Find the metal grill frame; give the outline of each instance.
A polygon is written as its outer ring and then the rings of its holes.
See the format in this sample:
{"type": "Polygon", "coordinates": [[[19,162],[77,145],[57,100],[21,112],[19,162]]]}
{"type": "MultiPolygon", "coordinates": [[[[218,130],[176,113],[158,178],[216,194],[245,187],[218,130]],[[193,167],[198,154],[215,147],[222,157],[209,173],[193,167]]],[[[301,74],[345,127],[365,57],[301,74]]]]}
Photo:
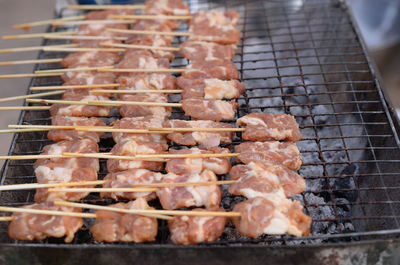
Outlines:
{"type": "MultiPolygon", "coordinates": [[[[150,260],[148,255],[158,253],[171,258],[175,255],[184,255],[183,261],[191,261],[190,256],[200,258],[199,254],[218,259],[219,255],[224,262],[243,260],[246,255],[253,255],[279,259],[280,253],[302,260],[313,258],[323,261],[323,250],[330,249],[346,252],[344,246],[349,244],[365,253],[379,246],[382,250],[399,248],[399,210],[394,208],[400,203],[400,198],[393,193],[400,190],[399,181],[393,180],[400,170],[396,165],[400,160],[399,120],[387,95],[375,66],[369,57],[358,27],[351,12],[342,1],[325,1],[305,0],[306,9],[327,10],[335,15],[320,18],[328,24],[331,36],[341,35],[339,27],[345,25],[349,28],[342,31],[356,38],[315,38],[314,34],[326,34],[325,30],[315,30],[313,23],[307,22],[307,32],[296,31],[304,25],[294,25],[296,13],[305,15],[301,8],[291,13],[287,12],[295,7],[280,1],[267,2],[254,0],[246,3],[239,22],[243,35],[234,60],[240,71],[242,81],[251,83],[263,79],[260,83],[268,84],[268,80],[277,81],[275,85],[246,86],[246,96],[239,99],[238,116],[254,110],[268,111],[278,109],[290,114],[293,108],[306,108],[310,113],[294,116],[306,122],[300,123],[302,131],[311,130],[316,137],[306,137],[299,144],[303,156],[317,157],[318,162],[307,158],[300,172],[306,167],[322,167],[322,174],[315,176],[302,175],[310,183],[324,179],[325,187],[318,190],[308,190],[299,197],[308,213],[314,208],[332,207],[335,218],[313,219],[314,223],[341,225],[350,222],[365,228],[348,232],[345,227],[340,231],[297,238],[289,236],[266,236],[253,240],[246,239],[224,240],[192,246],[177,246],[168,241],[165,223],[161,223],[163,227],[156,243],[136,244],[98,244],[91,242],[76,240],[71,245],[63,244],[61,240],[50,240],[28,243],[4,239],[0,234],[0,248],[11,253],[18,253],[22,257],[41,261],[41,254],[55,248],[58,258],[61,250],[67,253],[75,253],[77,257],[69,259],[67,264],[73,264],[86,259],[90,264],[94,261],[83,257],[90,253],[97,253],[100,257],[91,257],[98,262],[113,261],[117,253],[129,253],[128,256],[150,260]],[[256,13],[272,15],[261,22],[265,26],[267,42],[245,44],[258,30],[245,29],[258,23],[249,23],[256,18],[250,15],[256,13]],[[250,55],[269,54],[273,56],[263,60],[271,62],[271,66],[247,67],[258,60],[244,58],[250,55]],[[297,36],[309,33],[311,37],[311,48],[276,48],[285,45],[307,44],[310,40],[297,40],[297,36]],[[282,99],[282,105],[254,106],[256,99],[282,99]],[[354,193],[357,201],[341,203],[335,200],[338,193],[354,193]],[[335,187],[331,179],[350,179],[357,188],[335,187]],[[308,203],[307,194],[323,194],[326,199],[324,204],[308,203]],[[343,207],[357,208],[360,215],[342,216],[338,211],[343,207]],[[344,161],[330,161],[325,159],[327,154],[343,152],[345,157],[344,161]],[[331,168],[347,164],[348,173],[330,174],[331,168]],[[255,91],[264,90],[277,90],[277,94],[247,96],[255,91]],[[267,74],[263,77],[248,77],[249,72],[260,71],[272,72],[276,75],[267,74]],[[363,129],[361,135],[347,135],[350,126],[363,129]],[[326,106],[333,112],[323,113],[314,113],[314,107],[326,106]],[[272,47],[268,50],[249,52],[245,50],[253,46],[272,47]],[[308,84],[308,76],[321,76],[324,81],[308,84]],[[344,148],[325,147],[332,140],[339,141],[344,148]],[[321,127],[332,129],[332,135],[319,136],[321,127]],[[357,52],[343,53],[329,52],[338,48],[343,50],[356,48],[357,52]],[[300,77],[301,84],[285,84],[291,77],[300,77]],[[352,139],[361,140],[366,146],[347,147],[352,145],[352,139]],[[378,193],[384,193],[384,199],[365,200],[370,194],[382,198],[378,193]],[[330,117],[330,124],[319,123],[319,117],[330,117]],[[306,102],[293,104],[291,99],[305,97],[306,102]],[[307,49],[316,52],[314,56],[300,54],[307,49]],[[318,67],[320,71],[307,73],[307,67],[318,67]],[[343,122],[348,115],[358,117],[350,122],[343,122]],[[303,148],[313,141],[318,149],[303,148]],[[343,80],[330,82],[336,75],[343,76],[343,80]],[[338,65],[345,70],[324,70],[338,65]],[[286,73],[286,69],[299,69],[298,73],[286,73]],[[315,57],[316,63],[302,62],[315,57]],[[288,65],[281,64],[284,60],[296,62],[288,65]],[[303,94],[298,91],[288,92],[299,87],[303,89],[303,94]],[[367,75],[369,80],[364,80],[357,75],[367,75]],[[364,65],[365,69],[358,69],[353,65],[364,65]],[[309,91],[309,87],[321,87],[315,91],[309,91]],[[381,206],[383,212],[392,214],[382,215],[378,210],[381,206]],[[296,55],[279,57],[286,52],[296,55]],[[310,100],[321,96],[325,101],[310,100]],[[328,50],[327,54],[320,54],[318,50],[328,50]],[[329,60],[333,58],[342,58],[337,62],[329,60]],[[361,154],[362,159],[351,159],[361,154]],[[340,44],[353,41],[352,45],[340,44]],[[332,42],[325,46],[318,43],[332,42]],[[373,167],[373,171],[362,170],[373,167]],[[301,254],[297,253],[292,250],[301,250],[301,254]],[[274,15],[283,18],[275,20],[274,15]],[[275,41],[280,38],[289,40],[275,41]],[[339,87],[347,87],[344,91],[339,87]],[[376,210],[375,215],[369,214],[376,210]],[[284,15],[278,10],[284,10],[284,15]]],[[[39,132],[30,136],[15,134],[8,155],[25,154],[38,154],[30,149],[39,150],[51,141],[46,139],[46,133],[39,132]],[[28,146],[26,151],[15,150],[25,144],[36,145],[36,149],[28,146]]],[[[7,175],[11,167],[31,167],[34,163],[6,161],[2,170],[1,184],[34,181],[34,176],[16,176],[11,180],[7,175]]],[[[22,111],[18,123],[22,124],[27,121],[40,123],[49,122],[47,111],[22,111]]],[[[8,195],[2,192],[0,198],[11,198],[7,205],[15,206],[33,201],[33,192],[28,192],[24,195],[8,195]]],[[[242,6],[242,1],[237,0],[212,3],[193,0],[188,2],[201,7],[218,6],[233,8],[242,6]]],[[[29,86],[60,84],[59,78],[32,79],[29,86]]],[[[187,64],[186,60],[179,58],[172,64],[178,68],[187,64]]],[[[107,139],[105,146],[100,146],[104,152],[112,146],[112,140],[107,139]]],[[[55,64],[35,65],[35,70],[50,68],[55,64]]],[[[38,58],[48,58],[57,55],[41,52],[38,58]]],[[[57,44],[59,40],[44,40],[42,45],[57,44]]],[[[236,137],[234,144],[241,142],[236,137]]],[[[181,116],[179,111],[173,115],[181,116]]],[[[317,19],[311,15],[310,20],[317,19]]],[[[162,259],[154,259],[160,263],[162,259]]],[[[179,259],[175,264],[182,263],[179,259]]]]}

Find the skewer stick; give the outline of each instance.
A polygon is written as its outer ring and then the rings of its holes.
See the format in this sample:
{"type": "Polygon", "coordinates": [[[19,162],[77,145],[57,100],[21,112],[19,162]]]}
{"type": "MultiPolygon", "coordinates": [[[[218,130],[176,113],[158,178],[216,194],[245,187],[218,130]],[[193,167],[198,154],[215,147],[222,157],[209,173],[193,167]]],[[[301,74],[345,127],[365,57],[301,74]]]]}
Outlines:
{"type": "Polygon", "coordinates": [[[97,24],[95,25],[104,24],[132,24],[136,22],[136,20],[115,20],[109,19],[111,20],[88,20],[70,21],[58,21],[51,23],[51,24],[55,26],[65,25],[86,25],[97,24]]]}
{"type": "Polygon", "coordinates": [[[136,49],[153,50],[172,51],[179,51],[180,49],[181,48],[170,47],[160,46],[142,45],[127,44],[109,43],[102,42],[100,45],[108,47],[112,47],[127,48],[136,49]]]}
{"type": "Polygon", "coordinates": [[[53,69],[45,70],[38,70],[33,73],[35,73],[39,74],[50,73],[56,73],[75,72],[81,72],[90,71],[94,71],[102,69],[111,69],[114,67],[112,66],[102,66],[100,67],[86,67],[68,68],[53,69]]]}
{"type": "Polygon", "coordinates": [[[174,20],[187,20],[192,18],[192,16],[190,15],[112,15],[111,18],[116,19],[147,19],[174,20]]]}
{"type": "Polygon", "coordinates": [[[16,65],[25,64],[32,64],[49,63],[55,63],[60,62],[64,59],[60,58],[55,58],[53,59],[42,59],[28,60],[12,61],[8,61],[0,62],[0,66],[16,65]]]}
{"type": "Polygon", "coordinates": [[[241,132],[245,131],[245,128],[192,128],[188,127],[190,128],[150,128],[147,130],[152,131],[152,130],[159,131],[165,131],[184,132],[190,132],[194,131],[203,132],[241,132]]]}
{"type": "Polygon", "coordinates": [[[183,105],[180,103],[174,103],[152,102],[147,102],[127,101],[123,101],[101,100],[95,100],[83,101],[61,100],[38,99],[27,99],[26,101],[31,103],[54,104],[60,104],[79,105],[83,105],[106,106],[116,106],[118,107],[124,105],[147,106],[170,107],[180,107],[183,105]]]}
{"type": "Polygon", "coordinates": [[[63,155],[65,157],[87,157],[106,158],[110,159],[133,160],[143,160],[150,161],[146,159],[160,159],[155,162],[163,162],[167,161],[161,159],[184,158],[199,158],[222,157],[235,157],[239,155],[239,153],[210,153],[188,154],[163,154],[141,155],[130,156],[108,155],[103,155],[100,153],[72,153],[64,152],[63,155]]]}
{"type": "Polygon", "coordinates": [[[0,130],[0,133],[15,133],[32,132],[36,132],[43,131],[43,129],[3,129],[5,130],[0,130]]]}
{"type": "Polygon", "coordinates": [[[107,28],[106,31],[118,33],[144,35],[155,35],[174,36],[188,36],[192,35],[188,32],[178,32],[170,31],[172,32],[157,31],[139,30],[129,30],[121,29],[107,28]]]}
{"type": "Polygon", "coordinates": [[[18,78],[23,78],[40,77],[47,77],[60,76],[63,74],[61,73],[24,73],[22,74],[12,74],[0,75],[0,79],[18,78]]]}
{"type": "Polygon", "coordinates": [[[9,160],[23,160],[40,159],[46,159],[59,158],[63,158],[66,156],[60,155],[12,155],[10,156],[0,156],[0,159],[4,160],[8,159],[9,160]]]}
{"type": "Polygon", "coordinates": [[[5,212],[14,212],[23,213],[40,214],[44,215],[65,216],[78,217],[87,218],[96,218],[96,214],[92,213],[87,213],[69,212],[50,210],[32,209],[26,208],[10,207],[0,206],[0,211],[5,212]]]}
{"type": "Polygon", "coordinates": [[[109,127],[105,128],[92,128],[78,127],[74,129],[77,131],[81,131],[100,132],[109,132],[128,133],[144,133],[163,134],[168,134],[173,132],[171,131],[150,131],[146,129],[122,129],[109,127]]]}
{"type": "Polygon", "coordinates": [[[14,128],[23,129],[27,128],[40,129],[47,129],[45,130],[58,129],[71,130],[80,128],[81,127],[88,130],[89,131],[93,129],[98,127],[101,128],[111,128],[107,126],[79,126],[69,125],[71,126],[65,125],[8,125],[9,128],[14,128]]]}
{"type": "Polygon", "coordinates": [[[100,84],[80,85],[72,85],[52,86],[36,86],[30,87],[31,92],[32,91],[36,91],[64,89],[82,89],[99,88],[118,87],[121,85],[118,83],[114,83],[112,84],[100,84]]]}
{"type": "Polygon", "coordinates": [[[47,191],[52,192],[147,192],[156,191],[161,188],[178,187],[185,187],[202,186],[219,185],[223,185],[232,184],[236,182],[236,180],[226,180],[224,181],[220,181],[198,182],[191,182],[169,183],[160,183],[138,184],[133,184],[132,187],[116,188],[57,188],[51,188],[47,191]]]}
{"type": "Polygon", "coordinates": [[[12,216],[6,216],[4,217],[0,217],[0,221],[11,221],[15,218],[12,216]]]}
{"type": "Polygon", "coordinates": [[[105,181],[101,180],[97,181],[77,182],[53,183],[48,183],[44,184],[34,183],[23,184],[5,185],[0,185],[0,191],[21,190],[25,190],[43,188],[67,187],[80,186],[88,186],[104,184],[105,181]]]}
{"type": "Polygon", "coordinates": [[[166,159],[158,158],[140,158],[136,156],[123,156],[106,154],[98,153],[72,153],[64,152],[62,157],[76,157],[95,158],[113,159],[124,160],[144,161],[159,162],[164,162],[168,161],[166,159]]]}
{"type": "Polygon", "coordinates": [[[69,5],[68,7],[69,9],[80,10],[96,10],[115,9],[126,9],[135,10],[144,9],[145,7],[145,5],[69,5]]]}
{"type": "Polygon", "coordinates": [[[147,93],[169,93],[171,94],[175,93],[180,93],[183,91],[181,90],[166,90],[168,89],[162,90],[127,90],[129,89],[123,90],[119,90],[95,89],[96,90],[91,90],[91,93],[107,93],[124,94],[128,94],[147,93]]]}
{"type": "MultiPolygon", "coordinates": [[[[185,216],[218,216],[237,217],[241,216],[239,212],[230,212],[208,211],[195,211],[173,210],[149,210],[127,209],[120,209],[120,212],[135,214],[162,214],[166,215],[185,216]]],[[[71,207],[91,209],[102,210],[115,210],[119,208],[109,209],[107,208],[114,208],[112,207],[101,206],[82,203],[76,203],[60,201],[55,201],[54,204],[60,206],[66,206],[71,207]]]]}
{"type": "Polygon", "coordinates": [[[100,69],[97,71],[102,72],[113,72],[132,73],[179,73],[184,72],[188,69],[182,68],[178,68],[174,69],[172,68],[168,69],[166,68],[148,69],[127,69],[113,68],[111,69],[100,69]]]}
{"type": "Polygon", "coordinates": [[[29,30],[30,27],[45,25],[51,24],[58,21],[65,21],[80,20],[85,19],[85,16],[74,16],[70,17],[67,17],[59,19],[44,20],[42,21],[32,22],[21,24],[17,24],[12,26],[13,29],[22,29],[29,30]]]}
{"type": "Polygon", "coordinates": [[[41,46],[37,46],[27,47],[16,48],[0,49],[0,53],[9,53],[16,52],[33,51],[44,50],[48,48],[50,49],[53,48],[63,48],[78,47],[78,44],[64,44],[62,45],[41,46]]]}
{"type": "Polygon", "coordinates": [[[49,110],[50,108],[50,106],[8,106],[6,107],[0,107],[0,111],[3,110],[49,110]]]}
{"type": "Polygon", "coordinates": [[[37,97],[46,96],[62,94],[66,91],[63,90],[61,91],[55,91],[51,92],[41,93],[26,95],[10,97],[0,98],[0,102],[3,102],[16,100],[29,98],[33,98],[37,97]]]}
{"type": "Polygon", "coordinates": [[[43,38],[48,39],[61,39],[70,40],[68,39],[77,40],[123,40],[121,41],[127,40],[127,37],[120,37],[114,36],[116,37],[108,36],[94,36],[76,35],[44,35],[43,38]]]}
{"type": "Polygon", "coordinates": [[[72,47],[74,48],[64,47],[54,47],[46,46],[41,48],[43,49],[41,50],[48,52],[88,52],[95,51],[114,52],[124,52],[125,50],[126,49],[110,48],[78,48],[72,47]]]}
{"type": "Polygon", "coordinates": [[[239,155],[239,153],[212,153],[206,154],[208,153],[203,154],[199,153],[201,154],[164,154],[144,155],[136,155],[135,157],[140,159],[141,158],[147,159],[154,158],[171,158],[169,159],[178,158],[201,158],[220,157],[235,157],[239,155]]]}
{"type": "Polygon", "coordinates": [[[95,105],[114,106],[118,107],[121,106],[126,105],[143,106],[147,106],[152,107],[150,106],[159,107],[180,107],[183,105],[180,103],[173,103],[153,102],[148,102],[128,101],[120,101],[102,100],[90,100],[88,101],[89,105],[95,105]]]}
{"type": "Polygon", "coordinates": [[[28,34],[10,35],[2,36],[3,41],[4,40],[21,39],[36,38],[40,38],[45,36],[49,36],[68,35],[72,35],[77,33],[75,32],[69,31],[66,31],[62,32],[57,32],[39,33],[28,34]]]}

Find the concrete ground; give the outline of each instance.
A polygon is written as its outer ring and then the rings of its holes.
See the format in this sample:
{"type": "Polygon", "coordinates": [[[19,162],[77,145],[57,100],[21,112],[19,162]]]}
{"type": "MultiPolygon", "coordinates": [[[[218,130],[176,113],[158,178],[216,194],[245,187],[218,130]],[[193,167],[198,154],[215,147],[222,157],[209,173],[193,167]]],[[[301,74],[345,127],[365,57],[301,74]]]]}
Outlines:
{"type": "MultiPolygon", "coordinates": [[[[23,30],[16,30],[11,28],[12,25],[20,23],[42,20],[53,17],[54,0],[36,0],[32,1],[26,0],[0,0],[0,36],[8,35],[23,34],[23,30]]],[[[0,98],[26,94],[29,78],[20,78],[16,79],[0,79],[0,98]]],[[[41,44],[41,39],[28,39],[24,40],[0,40],[0,49],[9,48],[33,46],[37,46],[41,44]]],[[[37,56],[37,52],[20,52],[16,53],[0,53],[0,61],[22,60],[29,59],[35,59],[37,56]]],[[[19,111],[0,111],[0,129],[7,128],[8,124],[16,124],[19,115],[19,111]]],[[[0,66],[0,74],[27,73],[32,72],[33,65],[17,65],[13,66],[0,66]]],[[[11,134],[0,134],[0,155],[7,154],[12,136],[11,134]]],[[[8,106],[21,105],[23,101],[13,101],[9,102],[1,102],[0,106],[8,106]]],[[[45,26],[32,28],[32,33],[45,31],[45,26]]]]}

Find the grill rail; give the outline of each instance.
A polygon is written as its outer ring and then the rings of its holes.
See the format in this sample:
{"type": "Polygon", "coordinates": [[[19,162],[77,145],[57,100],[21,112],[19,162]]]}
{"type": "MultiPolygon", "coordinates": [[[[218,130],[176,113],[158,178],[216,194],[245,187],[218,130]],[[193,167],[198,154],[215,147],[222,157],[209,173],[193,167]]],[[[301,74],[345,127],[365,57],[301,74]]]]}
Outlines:
{"type": "MultiPolygon", "coordinates": [[[[396,239],[400,233],[399,219],[400,215],[400,142],[398,134],[398,123],[385,96],[358,32],[345,5],[341,1],[317,0],[291,1],[240,1],[236,0],[212,1],[188,0],[191,10],[218,8],[235,9],[242,15],[239,24],[242,36],[234,61],[240,71],[240,78],[246,85],[246,94],[238,99],[237,117],[253,112],[287,113],[295,116],[300,126],[304,139],[298,143],[304,162],[299,172],[307,180],[307,191],[294,198],[301,201],[313,221],[311,236],[298,238],[290,236],[264,236],[257,239],[249,239],[240,235],[230,223],[218,241],[197,246],[231,247],[236,246],[289,246],[294,245],[319,246],[328,243],[340,243],[384,239],[396,239]]],[[[159,234],[155,243],[135,244],[122,243],[112,244],[95,244],[88,230],[84,229],[78,232],[72,244],[80,246],[105,246],[155,247],[184,248],[172,245],[165,221],[159,221],[159,234]]],[[[8,155],[39,154],[43,146],[52,143],[46,138],[47,132],[15,134],[8,155]]],[[[35,161],[6,161],[1,174],[1,185],[35,182],[32,165],[35,161]]],[[[25,243],[7,238],[7,223],[0,223],[0,246],[64,246],[62,239],[47,239],[42,242],[25,243]]],[[[1,205],[16,206],[32,203],[34,191],[0,192],[1,205]]],[[[19,124],[50,124],[48,111],[21,111],[19,124]]],[[[30,86],[62,84],[57,77],[32,79],[30,86]]],[[[229,195],[225,186],[222,206],[229,210],[239,198],[229,195]]],[[[114,144],[111,135],[107,134],[100,142],[101,153],[109,151],[114,144]]],[[[40,52],[39,59],[64,57],[66,53],[48,53],[40,52]]],[[[60,68],[59,63],[36,65],[35,70],[60,68]]],[[[175,67],[185,67],[187,60],[178,56],[171,64],[175,67]]],[[[103,203],[96,194],[85,197],[84,202],[103,203]]],[[[100,179],[106,175],[105,160],[101,160],[100,179]]],[[[117,111],[104,120],[108,123],[120,117],[117,111]]],[[[62,44],[61,40],[44,40],[43,45],[62,44]]],[[[172,118],[183,118],[182,110],[174,110],[172,118]]],[[[179,95],[171,95],[170,102],[179,102],[179,95]]],[[[233,145],[241,143],[240,134],[236,135],[233,145]]],[[[177,38],[173,45],[181,44],[184,38],[177,38]]]]}

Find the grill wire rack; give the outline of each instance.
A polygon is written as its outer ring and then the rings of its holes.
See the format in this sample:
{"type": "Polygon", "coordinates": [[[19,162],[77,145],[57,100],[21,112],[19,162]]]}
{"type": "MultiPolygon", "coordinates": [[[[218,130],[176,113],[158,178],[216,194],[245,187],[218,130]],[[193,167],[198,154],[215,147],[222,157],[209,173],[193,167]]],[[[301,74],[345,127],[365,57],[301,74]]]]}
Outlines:
{"type": "MultiPolygon", "coordinates": [[[[230,223],[218,241],[189,247],[172,245],[165,221],[159,222],[159,233],[156,242],[139,244],[127,243],[104,244],[94,242],[87,228],[78,232],[72,244],[64,244],[62,239],[47,239],[40,242],[23,242],[10,239],[7,234],[7,223],[0,223],[0,246],[9,250],[16,246],[37,249],[51,247],[101,249],[129,248],[148,249],[202,249],[246,247],[250,248],[267,247],[317,247],[385,240],[396,240],[400,232],[399,220],[400,216],[400,143],[398,135],[398,121],[386,99],[357,28],[347,7],[343,2],[326,0],[284,1],[240,1],[236,0],[214,1],[188,0],[192,12],[202,9],[234,9],[240,13],[239,27],[242,35],[234,61],[240,72],[240,79],[246,84],[246,92],[238,100],[237,118],[252,112],[287,113],[295,116],[300,126],[304,139],[297,143],[305,162],[299,172],[307,181],[307,190],[294,198],[301,201],[307,214],[312,217],[313,222],[310,236],[297,238],[290,236],[264,236],[257,239],[250,239],[239,235],[230,223]]],[[[52,143],[47,138],[47,132],[33,132],[14,135],[9,155],[22,155],[39,154],[43,146],[52,143]]],[[[1,185],[36,182],[32,167],[35,160],[5,161],[1,176],[1,185]]],[[[1,205],[18,206],[33,203],[34,191],[0,192],[1,205]]],[[[19,124],[50,124],[49,111],[22,111],[19,124]]],[[[33,78],[29,86],[61,85],[59,77],[33,78]]],[[[228,210],[242,198],[229,196],[224,186],[223,206],[228,210]]],[[[106,134],[99,144],[101,152],[108,152],[114,144],[110,134],[106,134]]],[[[103,204],[113,202],[100,200],[99,196],[95,194],[85,197],[84,202],[103,204]]],[[[67,53],[50,53],[40,52],[39,59],[65,57],[67,53]]],[[[172,63],[172,67],[184,67],[188,62],[178,55],[172,63]]],[[[58,63],[36,65],[35,70],[61,68],[58,63]]],[[[115,109],[110,117],[104,118],[107,124],[121,117],[115,109]]],[[[171,118],[187,119],[181,110],[175,109],[171,118]]],[[[100,180],[106,175],[105,160],[101,160],[100,180]]],[[[43,45],[63,44],[61,40],[44,40],[43,45]]],[[[178,102],[180,95],[171,95],[170,102],[178,102]]],[[[175,38],[174,47],[183,42],[185,38],[175,38]]],[[[234,139],[233,146],[241,142],[240,133],[234,139]]],[[[185,24],[179,30],[187,30],[185,24]]],[[[90,222],[86,221],[86,228],[90,226],[90,222]]],[[[60,32],[66,28],[57,28],[60,32]]]]}

